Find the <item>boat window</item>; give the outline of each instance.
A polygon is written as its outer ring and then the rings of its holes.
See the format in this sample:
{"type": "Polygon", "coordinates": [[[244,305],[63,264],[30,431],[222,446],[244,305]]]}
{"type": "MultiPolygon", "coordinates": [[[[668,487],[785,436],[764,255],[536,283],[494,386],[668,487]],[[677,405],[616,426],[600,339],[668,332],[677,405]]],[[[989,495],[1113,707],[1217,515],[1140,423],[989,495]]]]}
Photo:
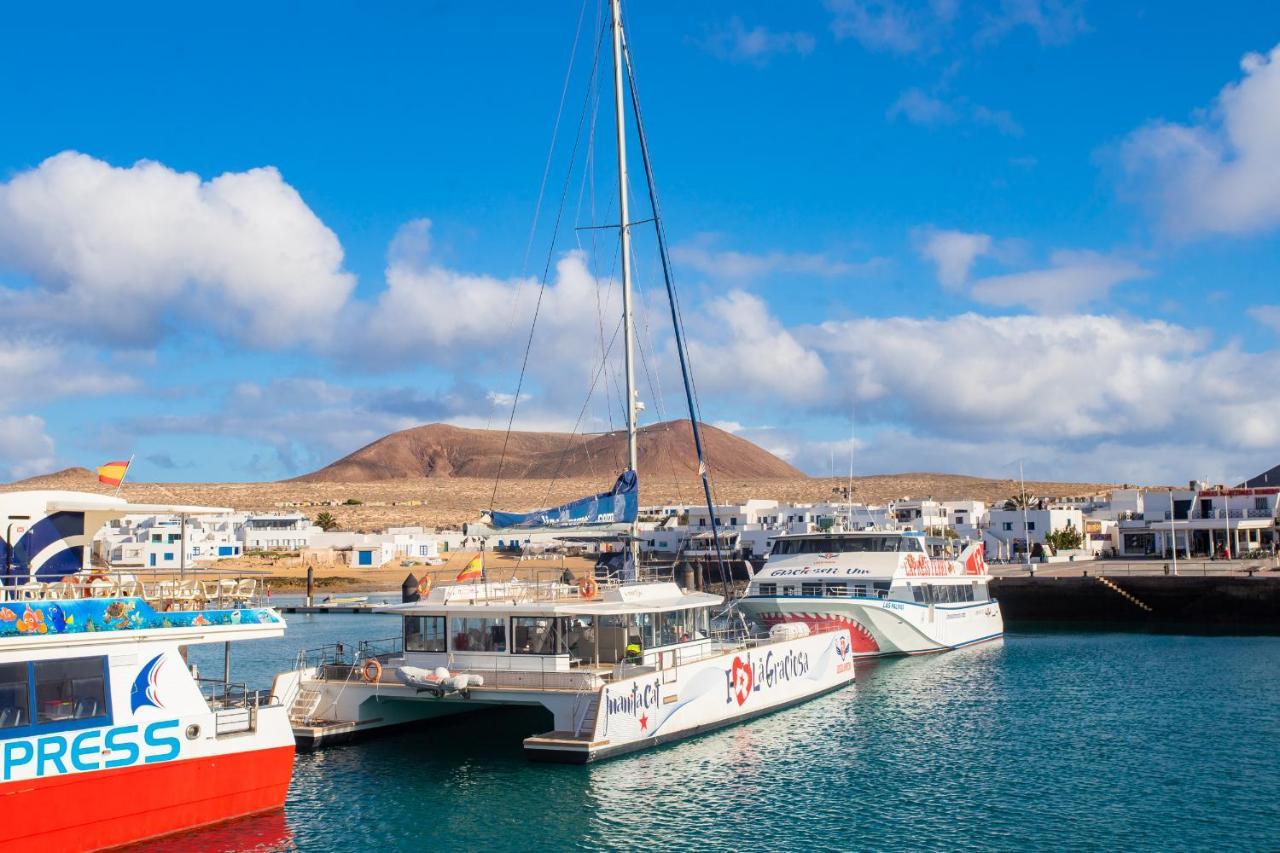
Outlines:
{"type": "Polygon", "coordinates": [[[655,614],[649,613],[641,613],[635,615],[634,630],[641,638],[641,645],[646,649],[658,645],[655,620],[655,614]]]}
{"type": "Polygon", "coordinates": [[[914,537],[875,535],[859,535],[855,536],[830,536],[806,538],[779,538],[774,540],[770,554],[780,556],[796,554],[852,553],[890,553],[902,551],[917,552],[924,550],[919,540],[914,537]]]}
{"type": "Polygon", "coordinates": [[[564,654],[568,651],[566,638],[568,618],[562,617],[551,617],[542,616],[538,617],[512,617],[513,653],[520,654],[551,655],[564,654]]]}
{"type": "Polygon", "coordinates": [[[985,601],[989,600],[989,591],[986,583],[980,582],[974,582],[974,592],[975,600],[980,601],[985,601]]]}
{"type": "Polygon", "coordinates": [[[825,594],[830,597],[847,597],[849,594],[849,588],[847,584],[843,582],[829,582],[825,584],[825,594]]]}
{"type": "Polygon", "coordinates": [[[109,710],[106,699],[106,659],[103,655],[94,657],[40,661],[33,663],[37,723],[49,723],[76,720],[85,720],[107,716],[109,710]]]}
{"type": "Polygon", "coordinates": [[[806,582],[801,584],[801,593],[805,596],[818,596],[822,595],[822,584],[817,582],[806,582]]]}
{"type": "Polygon", "coordinates": [[[867,586],[863,583],[856,583],[852,585],[851,594],[855,597],[865,597],[867,593],[867,586]]]}
{"type": "Polygon", "coordinates": [[[911,589],[914,601],[923,603],[925,600],[925,595],[923,587],[919,586],[913,586],[911,589]]]}
{"type": "Polygon", "coordinates": [[[405,651],[432,652],[442,653],[447,651],[446,621],[444,616],[413,616],[405,618],[405,651]]]}
{"type": "Polygon", "coordinates": [[[700,608],[696,610],[695,623],[695,638],[706,638],[710,636],[710,610],[707,608],[700,608]]]}
{"type": "Polygon", "coordinates": [[[757,594],[763,596],[773,596],[777,594],[777,583],[759,583],[757,590],[757,594]]]}
{"type": "Polygon", "coordinates": [[[0,730],[30,724],[28,665],[24,663],[0,664],[0,730]]]}
{"type": "Polygon", "coordinates": [[[451,633],[454,651],[481,652],[506,652],[506,629],[505,620],[500,618],[470,617],[451,617],[451,633]]]}
{"type": "Polygon", "coordinates": [[[891,585],[891,582],[887,581],[874,581],[872,585],[876,597],[883,599],[889,598],[888,597],[891,585]]]}
{"type": "Polygon", "coordinates": [[[567,643],[569,654],[574,658],[580,660],[590,660],[595,658],[596,649],[595,616],[575,616],[568,618],[567,643]]]}

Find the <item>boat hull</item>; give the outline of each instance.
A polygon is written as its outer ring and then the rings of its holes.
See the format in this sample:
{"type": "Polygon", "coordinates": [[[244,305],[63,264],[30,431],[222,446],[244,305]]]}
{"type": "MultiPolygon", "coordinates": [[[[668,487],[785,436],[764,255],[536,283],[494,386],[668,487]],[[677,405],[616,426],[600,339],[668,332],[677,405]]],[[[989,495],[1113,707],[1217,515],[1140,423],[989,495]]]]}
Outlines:
{"type": "Polygon", "coordinates": [[[786,622],[803,622],[815,625],[837,623],[848,627],[852,633],[854,656],[871,657],[927,653],[948,650],[1001,637],[1004,629],[999,603],[994,600],[963,605],[928,605],[877,598],[787,597],[751,597],[740,600],[739,609],[767,627],[786,622]]]}
{"type": "Polygon", "coordinates": [[[9,845],[29,841],[44,851],[82,851],[108,848],[282,808],[292,772],[294,752],[292,744],[272,748],[222,754],[168,762],[10,782],[0,785],[0,814],[22,818],[6,821],[6,840],[9,845]]]}

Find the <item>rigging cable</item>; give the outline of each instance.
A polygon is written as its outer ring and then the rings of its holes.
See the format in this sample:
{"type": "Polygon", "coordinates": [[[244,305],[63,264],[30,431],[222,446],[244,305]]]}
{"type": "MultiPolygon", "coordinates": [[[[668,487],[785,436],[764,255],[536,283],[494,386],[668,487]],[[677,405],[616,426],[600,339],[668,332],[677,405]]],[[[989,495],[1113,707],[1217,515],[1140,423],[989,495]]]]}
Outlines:
{"type": "Polygon", "coordinates": [[[699,427],[699,418],[688,363],[687,350],[671,271],[666,239],[663,226],[635,77],[624,29],[621,41],[637,129],[637,133],[649,194],[660,258],[673,321],[675,340],[690,416],[692,433],[699,464],[699,472],[710,517],[712,539],[726,597],[731,597],[729,577],[720,548],[718,527],[699,427]]]}
{"type": "MultiPolygon", "coordinates": [[[[588,112],[590,88],[588,86],[588,97],[583,106],[558,206],[550,242],[523,356],[519,376],[503,441],[502,449],[490,501],[490,512],[494,507],[516,412],[527,371],[534,336],[555,252],[556,240],[559,231],[575,163],[582,138],[582,132],[588,112]]],[[[593,79],[598,70],[600,50],[604,31],[603,28],[596,44],[591,74],[593,79]]]]}

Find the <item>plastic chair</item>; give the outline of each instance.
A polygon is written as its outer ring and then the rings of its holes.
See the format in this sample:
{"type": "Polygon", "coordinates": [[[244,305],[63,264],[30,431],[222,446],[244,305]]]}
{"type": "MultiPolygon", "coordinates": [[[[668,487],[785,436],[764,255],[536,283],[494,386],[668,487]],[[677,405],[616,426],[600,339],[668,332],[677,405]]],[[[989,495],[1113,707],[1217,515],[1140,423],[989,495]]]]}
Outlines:
{"type": "Polygon", "coordinates": [[[236,585],[235,591],[232,596],[233,601],[243,604],[251,601],[256,593],[257,584],[257,580],[253,578],[239,580],[236,585]]]}

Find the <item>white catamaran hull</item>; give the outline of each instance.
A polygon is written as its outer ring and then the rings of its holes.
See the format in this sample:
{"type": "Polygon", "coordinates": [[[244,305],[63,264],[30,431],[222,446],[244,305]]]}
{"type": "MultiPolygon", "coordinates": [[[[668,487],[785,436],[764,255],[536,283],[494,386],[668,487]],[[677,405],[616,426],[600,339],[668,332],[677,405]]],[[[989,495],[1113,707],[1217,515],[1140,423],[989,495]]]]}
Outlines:
{"type": "Polygon", "coordinates": [[[525,739],[526,753],[535,760],[584,763],[694,735],[798,703],[850,683],[854,677],[852,637],[843,629],[793,639],[768,642],[686,663],[628,668],[636,674],[614,679],[593,690],[574,689],[530,673],[528,686],[480,686],[440,698],[398,682],[392,661],[377,682],[323,680],[317,670],[300,670],[280,676],[274,689],[309,707],[306,721],[295,718],[294,733],[300,747],[311,748],[385,728],[504,705],[541,705],[553,713],[554,731],[525,739]]]}
{"type": "Polygon", "coordinates": [[[1003,634],[1003,620],[998,602],[991,600],[969,604],[932,605],[876,598],[787,597],[748,597],[739,602],[740,609],[767,627],[786,622],[803,622],[811,624],[841,623],[851,630],[854,655],[860,657],[925,653],[947,650],[997,638],[1003,634]]]}

